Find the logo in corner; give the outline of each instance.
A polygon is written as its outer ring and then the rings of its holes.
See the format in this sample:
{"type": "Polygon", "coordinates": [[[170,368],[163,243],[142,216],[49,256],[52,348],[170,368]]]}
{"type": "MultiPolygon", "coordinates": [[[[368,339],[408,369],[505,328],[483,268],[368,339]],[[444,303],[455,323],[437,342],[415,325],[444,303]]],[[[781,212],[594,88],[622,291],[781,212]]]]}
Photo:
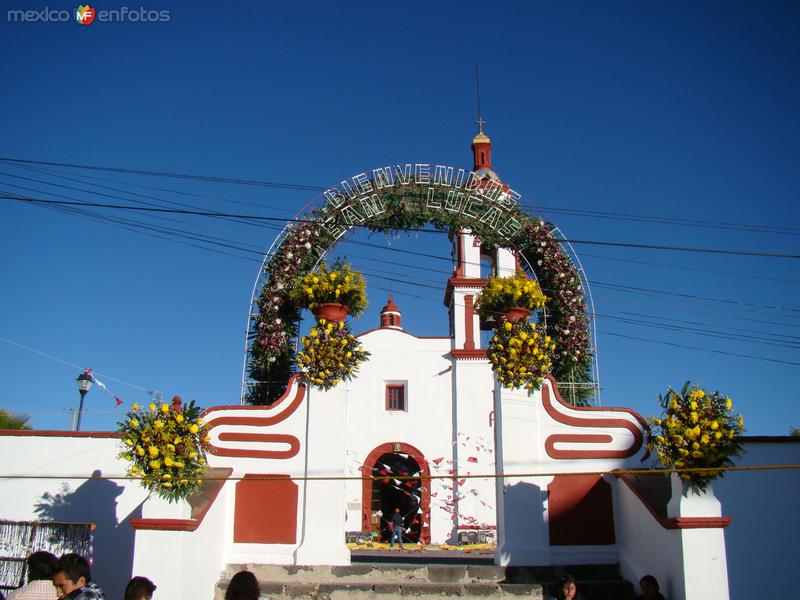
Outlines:
{"type": "Polygon", "coordinates": [[[94,21],[96,14],[96,10],[88,5],[79,5],[75,10],[75,14],[76,22],[81,25],[90,25],[94,21]]]}

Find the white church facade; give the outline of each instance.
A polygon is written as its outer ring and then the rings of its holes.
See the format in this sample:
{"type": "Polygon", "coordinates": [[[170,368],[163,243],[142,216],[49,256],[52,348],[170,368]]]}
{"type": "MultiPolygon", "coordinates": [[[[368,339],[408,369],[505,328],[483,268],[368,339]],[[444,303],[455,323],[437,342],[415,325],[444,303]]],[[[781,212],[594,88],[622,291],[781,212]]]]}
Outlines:
{"type": "MultiPolygon", "coordinates": [[[[360,535],[384,541],[391,513],[399,508],[407,526],[407,541],[429,545],[484,540],[496,542],[495,562],[500,565],[619,564],[623,575],[634,582],[646,572],[657,576],[668,598],[729,599],[724,529],[731,523],[713,493],[694,497],[673,481],[671,502],[660,508],[638,488],[635,480],[614,471],[641,468],[646,422],[629,408],[575,407],[562,401],[555,379],[547,377],[538,391],[510,390],[498,385],[480,340],[481,323],[474,300],[487,281],[481,263],[499,275],[514,274],[520,259],[511,249],[489,250],[466,228],[452,234],[453,271],[444,294],[452,331],[444,338],[404,329],[402,308],[390,297],[375,328],[358,335],[370,356],[353,379],[324,392],[308,387],[299,373],[291,378],[283,396],[270,406],[227,405],[207,408],[203,417],[210,429],[209,478],[192,501],[170,504],[146,494],[136,481],[100,479],[125,474],[126,466],[118,457],[119,436],[109,432],[0,432],[0,475],[0,519],[31,520],[41,517],[42,500],[89,489],[96,502],[83,504],[67,517],[92,521],[99,505],[107,518],[102,560],[128,574],[146,574],[158,583],[158,597],[210,599],[221,570],[230,564],[347,565],[352,558],[346,539],[360,535]]],[[[488,137],[473,142],[476,169],[490,169],[488,137]]],[[[58,521],[61,503],[46,514],[58,521]]]]}

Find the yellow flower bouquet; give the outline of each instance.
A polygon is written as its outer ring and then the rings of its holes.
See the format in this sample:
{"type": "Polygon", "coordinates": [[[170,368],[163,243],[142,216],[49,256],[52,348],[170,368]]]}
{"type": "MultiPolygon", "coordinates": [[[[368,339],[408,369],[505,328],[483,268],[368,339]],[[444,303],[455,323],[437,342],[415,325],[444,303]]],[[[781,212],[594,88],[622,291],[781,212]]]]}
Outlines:
{"type": "Polygon", "coordinates": [[[528,278],[524,271],[518,270],[513,276],[503,277],[491,277],[484,288],[476,299],[476,310],[484,317],[495,316],[507,309],[518,307],[531,311],[543,308],[547,300],[538,283],[534,280],[528,278]]]}
{"type": "Polygon", "coordinates": [[[551,371],[555,345],[551,338],[534,323],[523,320],[513,323],[505,321],[497,329],[488,347],[488,356],[499,382],[508,389],[524,388],[531,392],[539,388],[545,375],[551,371]]]}
{"type": "Polygon", "coordinates": [[[350,264],[339,260],[331,267],[322,261],[316,270],[299,277],[294,281],[289,296],[301,307],[313,309],[322,304],[332,303],[341,304],[347,307],[351,316],[356,317],[363,313],[368,304],[366,298],[365,281],[361,273],[352,271],[350,264]]]}
{"type": "Polygon", "coordinates": [[[309,384],[320,389],[327,390],[333,387],[343,380],[350,380],[357,371],[358,365],[366,360],[369,356],[344,322],[336,323],[321,318],[316,326],[312,327],[308,335],[302,338],[303,347],[296,357],[299,369],[305,372],[305,377],[309,384]]]}
{"type": "Polygon", "coordinates": [[[151,403],[147,408],[134,404],[124,420],[119,423],[118,432],[123,435],[122,448],[119,457],[131,463],[127,475],[138,479],[146,489],[171,502],[183,499],[199,488],[201,478],[207,467],[206,456],[209,441],[207,429],[200,417],[202,409],[196,406],[194,401],[181,405],[180,397],[175,396],[172,405],[151,403]]]}
{"type": "Polygon", "coordinates": [[[732,400],[716,391],[710,394],[696,384],[687,381],[679,393],[671,389],[663,396],[657,396],[663,411],[661,418],[648,418],[652,428],[648,434],[647,448],[658,456],[663,467],[678,469],[680,477],[698,489],[705,489],[710,482],[724,474],[721,470],[692,471],[691,469],[714,469],[733,465],[731,458],[737,456],[743,451],[738,438],[744,430],[743,416],[732,413],[732,400]]]}

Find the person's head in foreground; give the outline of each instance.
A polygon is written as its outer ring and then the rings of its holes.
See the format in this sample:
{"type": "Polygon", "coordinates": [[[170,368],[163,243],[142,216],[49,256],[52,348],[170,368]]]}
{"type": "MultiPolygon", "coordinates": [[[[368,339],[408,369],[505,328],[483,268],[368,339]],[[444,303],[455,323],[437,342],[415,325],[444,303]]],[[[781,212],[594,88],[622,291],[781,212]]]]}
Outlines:
{"type": "Polygon", "coordinates": [[[556,596],[557,600],[575,600],[577,597],[577,584],[575,578],[569,575],[564,575],[559,581],[556,596]]]}
{"type": "Polygon", "coordinates": [[[124,600],[151,600],[153,593],[157,588],[157,587],[152,581],[145,577],[139,576],[135,576],[127,584],[125,592],[124,600]]]}
{"type": "Polygon", "coordinates": [[[651,575],[646,575],[641,578],[640,582],[641,596],[646,599],[655,598],[660,598],[660,587],[655,577],[651,575]]]}
{"type": "Polygon", "coordinates": [[[75,590],[86,587],[91,580],[91,573],[89,565],[86,559],[76,554],[65,554],[59,559],[53,579],[53,584],[56,589],[57,598],[63,598],[75,590]]]}
{"type": "Polygon", "coordinates": [[[249,571],[244,570],[235,574],[232,578],[228,586],[225,596],[225,600],[258,600],[260,594],[258,581],[253,573],[249,571]]]}

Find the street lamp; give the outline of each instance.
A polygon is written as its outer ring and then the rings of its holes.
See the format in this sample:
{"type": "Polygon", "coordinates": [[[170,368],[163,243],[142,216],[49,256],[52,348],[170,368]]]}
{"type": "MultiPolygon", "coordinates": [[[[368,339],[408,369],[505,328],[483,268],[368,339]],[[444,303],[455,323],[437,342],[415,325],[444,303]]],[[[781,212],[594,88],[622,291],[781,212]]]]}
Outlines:
{"type": "Polygon", "coordinates": [[[77,377],[76,382],[77,388],[80,394],[80,404],[77,418],[76,431],[80,431],[82,413],[83,409],[84,399],[86,395],[93,383],[91,376],[83,372],[77,377]]]}

